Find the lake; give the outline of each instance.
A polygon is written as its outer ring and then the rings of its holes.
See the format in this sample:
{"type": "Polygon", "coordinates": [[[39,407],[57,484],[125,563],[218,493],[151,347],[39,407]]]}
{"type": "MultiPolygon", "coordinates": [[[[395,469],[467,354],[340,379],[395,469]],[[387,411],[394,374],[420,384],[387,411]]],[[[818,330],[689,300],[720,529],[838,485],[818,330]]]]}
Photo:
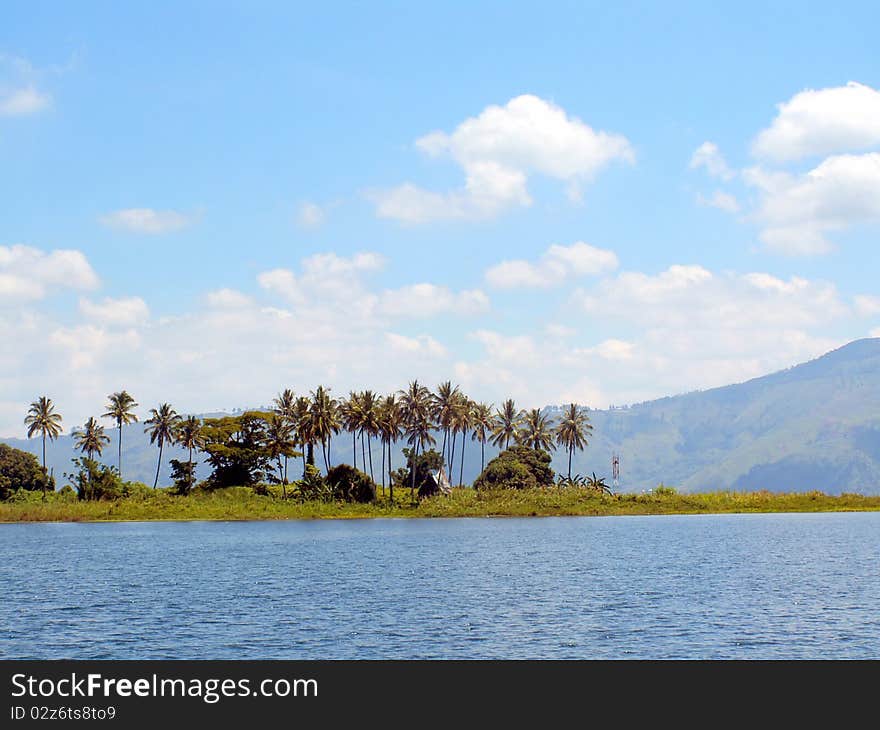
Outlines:
{"type": "Polygon", "coordinates": [[[596,658],[880,658],[880,513],[497,519],[432,519],[285,522],[48,524],[0,525],[3,599],[0,603],[0,655],[4,658],[167,659],[596,658]]]}

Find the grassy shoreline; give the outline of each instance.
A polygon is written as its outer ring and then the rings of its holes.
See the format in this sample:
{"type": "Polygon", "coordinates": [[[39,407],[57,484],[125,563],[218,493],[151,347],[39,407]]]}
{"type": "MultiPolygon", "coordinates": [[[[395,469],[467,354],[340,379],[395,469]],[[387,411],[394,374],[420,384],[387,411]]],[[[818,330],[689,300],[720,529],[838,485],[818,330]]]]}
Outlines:
{"type": "Polygon", "coordinates": [[[382,497],[370,504],[303,502],[258,495],[245,488],[232,488],[213,493],[176,497],[161,489],[143,498],[93,502],[71,501],[52,494],[45,503],[37,493],[25,500],[0,502],[0,523],[51,522],[162,521],[224,521],[400,518],[571,516],[608,516],[631,515],[880,511],[880,497],[849,494],[832,496],[821,493],[720,492],[693,494],[627,494],[611,496],[580,489],[555,489],[477,491],[470,489],[455,489],[449,497],[435,497],[416,503],[410,501],[408,492],[396,496],[394,504],[382,497]]]}

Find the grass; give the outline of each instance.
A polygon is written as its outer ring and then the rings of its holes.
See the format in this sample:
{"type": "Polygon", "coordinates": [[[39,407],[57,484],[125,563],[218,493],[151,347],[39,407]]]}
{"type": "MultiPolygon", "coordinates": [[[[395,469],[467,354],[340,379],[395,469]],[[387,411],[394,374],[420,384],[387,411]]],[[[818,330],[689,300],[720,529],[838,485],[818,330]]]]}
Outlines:
{"type": "Polygon", "coordinates": [[[0,522],[48,522],[194,520],[345,519],[396,517],[575,516],[797,512],[880,511],[880,497],[851,494],[832,496],[821,493],[721,492],[680,495],[670,489],[648,494],[603,495],[584,489],[560,489],[476,491],[472,489],[455,489],[449,497],[435,497],[416,503],[410,500],[408,490],[396,494],[394,504],[382,496],[373,504],[309,502],[282,499],[276,495],[260,496],[248,488],[239,487],[180,497],[161,489],[141,497],[101,502],[82,502],[52,493],[44,503],[39,493],[20,494],[15,499],[0,503],[0,522]]]}

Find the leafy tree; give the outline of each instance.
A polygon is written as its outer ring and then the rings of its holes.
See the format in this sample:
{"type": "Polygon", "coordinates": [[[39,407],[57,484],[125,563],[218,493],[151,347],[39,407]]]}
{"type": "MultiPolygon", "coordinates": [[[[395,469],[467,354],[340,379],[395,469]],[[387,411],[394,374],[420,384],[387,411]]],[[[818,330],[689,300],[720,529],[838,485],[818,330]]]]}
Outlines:
{"type": "Polygon", "coordinates": [[[64,475],[73,482],[80,500],[90,501],[107,500],[115,500],[124,496],[124,485],[117,472],[113,468],[99,463],[90,457],[86,456],[72,460],[77,469],[74,474],[64,475]]]}
{"type": "Polygon", "coordinates": [[[107,410],[101,417],[111,418],[116,422],[119,434],[118,447],[118,460],[117,469],[121,479],[122,476],[122,434],[123,425],[138,421],[137,416],[131,411],[139,405],[127,391],[123,390],[112,394],[108,396],[107,410]]]}
{"type": "Polygon", "coordinates": [[[438,471],[445,465],[442,455],[434,449],[429,450],[420,454],[416,454],[414,449],[404,448],[403,453],[407,461],[407,468],[402,476],[420,493],[426,488],[433,485],[433,473],[438,471]]]}
{"type": "Polygon", "coordinates": [[[167,403],[162,403],[158,409],[154,408],[150,411],[151,417],[145,421],[145,433],[149,433],[151,444],[158,444],[159,452],[157,467],[153,488],[157,487],[162,460],[163,447],[167,443],[174,443],[181,416],[167,403]]]}
{"type": "MultiPolygon", "coordinates": [[[[60,435],[62,428],[62,416],[55,412],[52,400],[46,396],[41,396],[31,404],[24,422],[27,427],[27,438],[33,437],[36,433],[40,433],[42,437],[42,468],[46,472],[46,439],[54,440],[60,435]]],[[[43,496],[45,499],[45,486],[49,481],[44,479],[44,487],[43,496]]]]}
{"type": "Polygon", "coordinates": [[[481,473],[485,468],[485,445],[491,435],[494,424],[494,420],[492,414],[492,404],[479,403],[474,405],[472,416],[472,440],[476,440],[480,443],[481,451],[481,473]]]}
{"type": "Polygon", "coordinates": [[[516,409],[513,399],[508,399],[503,403],[501,408],[496,412],[495,425],[492,434],[491,443],[499,448],[508,449],[510,445],[510,439],[516,435],[520,417],[520,412],[516,409]]]}
{"type": "Polygon", "coordinates": [[[195,479],[194,466],[192,461],[182,461],[175,459],[170,459],[171,471],[171,478],[175,489],[175,493],[182,496],[189,495],[195,485],[195,479]]]}
{"type": "Polygon", "coordinates": [[[542,414],[539,409],[532,409],[525,414],[521,421],[517,436],[518,442],[526,445],[536,450],[548,450],[552,448],[553,440],[553,430],[552,423],[548,417],[542,414]]]}
{"type": "Polygon", "coordinates": [[[239,415],[205,419],[202,427],[203,449],[208,456],[207,460],[213,470],[209,481],[210,487],[252,486],[262,481],[273,467],[274,458],[267,444],[268,421],[274,415],[253,410],[239,415]]]}
{"type": "Polygon", "coordinates": [[[443,440],[441,450],[441,454],[446,461],[448,452],[447,447],[452,426],[452,421],[455,408],[459,400],[461,393],[458,385],[453,386],[452,381],[445,381],[438,386],[436,393],[431,396],[432,417],[443,432],[443,440]]]}
{"type": "Polygon", "coordinates": [[[303,501],[332,501],[333,497],[333,492],[318,469],[312,464],[306,464],[305,471],[303,477],[297,484],[299,495],[303,501]]]}
{"type": "MultiPolygon", "coordinates": [[[[274,405],[273,412],[291,427],[291,437],[294,441],[294,447],[296,444],[296,398],[293,390],[288,388],[282,391],[273,401],[274,405]]],[[[289,455],[284,454],[284,466],[283,483],[287,484],[288,464],[289,455]]]]}
{"type": "Polygon", "coordinates": [[[330,469],[325,480],[332,492],[334,499],[349,502],[365,503],[374,501],[376,495],[375,484],[368,475],[347,464],[341,464],[330,469]]]}
{"type": "Polygon", "coordinates": [[[329,390],[319,385],[316,390],[312,392],[312,400],[309,410],[309,422],[308,427],[314,442],[321,442],[325,468],[325,472],[330,470],[331,464],[330,452],[332,435],[339,432],[341,427],[337,401],[330,396],[329,390]]]}
{"type": "Polygon", "coordinates": [[[0,500],[6,500],[14,493],[21,489],[33,491],[42,489],[44,496],[47,488],[54,489],[54,481],[40,465],[37,457],[30,453],[0,443],[0,500]]]}
{"type": "Polygon", "coordinates": [[[277,460],[278,468],[278,480],[282,485],[283,498],[287,498],[286,484],[287,486],[286,465],[288,458],[298,456],[299,452],[294,450],[294,430],[292,425],[274,412],[268,417],[265,436],[265,446],[271,459],[277,460]]]}
{"type": "Polygon", "coordinates": [[[550,466],[551,458],[548,452],[523,445],[517,445],[500,453],[496,458],[492,459],[474,483],[476,489],[498,489],[502,488],[523,489],[553,486],[554,480],[554,472],[550,466]]]}
{"type": "Polygon", "coordinates": [[[303,456],[303,476],[305,476],[309,464],[314,465],[314,454],[313,450],[314,438],[311,429],[309,408],[310,410],[310,401],[306,396],[301,396],[296,398],[294,405],[293,416],[292,416],[296,435],[295,439],[296,445],[302,446],[303,456]]]}
{"type": "Polygon", "coordinates": [[[555,429],[556,443],[568,450],[568,478],[571,479],[571,469],[572,457],[574,449],[583,450],[588,444],[588,437],[593,430],[586,408],[582,408],[572,402],[566,407],[562,419],[555,429]]]}
{"type": "Polygon", "coordinates": [[[191,415],[178,422],[174,435],[174,442],[188,450],[188,473],[194,476],[193,451],[201,448],[203,444],[202,421],[196,416],[191,415]]]}
{"type": "Polygon", "coordinates": [[[341,427],[352,435],[352,460],[355,468],[357,468],[357,437],[362,419],[360,402],[361,394],[351,390],[348,398],[340,402],[339,407],[339,414],[341,427]]]}

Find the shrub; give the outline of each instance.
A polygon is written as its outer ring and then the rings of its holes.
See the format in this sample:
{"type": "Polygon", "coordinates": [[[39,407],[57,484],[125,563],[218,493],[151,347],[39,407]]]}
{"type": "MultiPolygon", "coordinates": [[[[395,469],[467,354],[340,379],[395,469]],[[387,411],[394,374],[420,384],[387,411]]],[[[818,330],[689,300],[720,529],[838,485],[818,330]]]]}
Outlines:
{"type": "Polygon", "coordinates": [[[325,480],[332,493],[334,499],[349,502],[367,503],[373,501],[376,495],[376,489],[375,485],[368,475],[347,464],[340,464],[330,469],[325,480]]]}
{"type": "Polygon", "coordinates": [[[662,483],[653,490],[653,495],[664,497],[673,496],[677,494],[677,490],[673,487],[664,485],[662,483]]]}
{"type": "Polygon", "coordinates": [[[116,470],[86,457],[82,457],[73,460],[74,465],[78,467],[76,473],[64,475],[72,481],[77,490],[79,499],[88,501],[107,500],[114,500],[123,496],[123,484],[116,470]]]}
{"type": "Polygon", "coordinates": [[[47,490],[54,491],[55,485],[54,480],[46,474],[33,454],[11,447],[5,444],[0,444],[0,500],[9,499],[11,495],[19,490],[47,490]]]}
{"type": "Polygon", "coordinates": [[[474,483],[476,489],[522,489],[554,486],[554,472],[550,466],[551,458],[547,452],[533,449],[522,445],[516,445],[502,452],[490,462],[474,483]]]}
{"type": "MultiPolygon", "coordinates": [[[[415,461],[415,489],[420,493],[426,488],[430,491],[434,485],[432,473],[437,471],[443,466],[443,458],[440,453],[432,449],[418,455],[415,461]]],[[[402,452],[407,460],[407,466],[405,470],[398,470],[393,473],[399,477],[394,486],[408,488],[412,487],[413,450],[405,447],[402,452]],[[398,479],[403,476],[402,482],[398,479]]]]}
{"type": "Polygon", "coordinates": [[[185,496],[190,494],[195,484],[195,465],[188,462],[175,459],[170,459],[171,471],[171,475],[174,487],[174,494],[185,496]]]}
{"type": "Polygon", "coordinates": [[[318,469],[313,464],[307,464],[305,471],[304,477],[295,484],[300,497],[303,501],[331,501],[333,497],[332,492],[318,469]]]}

